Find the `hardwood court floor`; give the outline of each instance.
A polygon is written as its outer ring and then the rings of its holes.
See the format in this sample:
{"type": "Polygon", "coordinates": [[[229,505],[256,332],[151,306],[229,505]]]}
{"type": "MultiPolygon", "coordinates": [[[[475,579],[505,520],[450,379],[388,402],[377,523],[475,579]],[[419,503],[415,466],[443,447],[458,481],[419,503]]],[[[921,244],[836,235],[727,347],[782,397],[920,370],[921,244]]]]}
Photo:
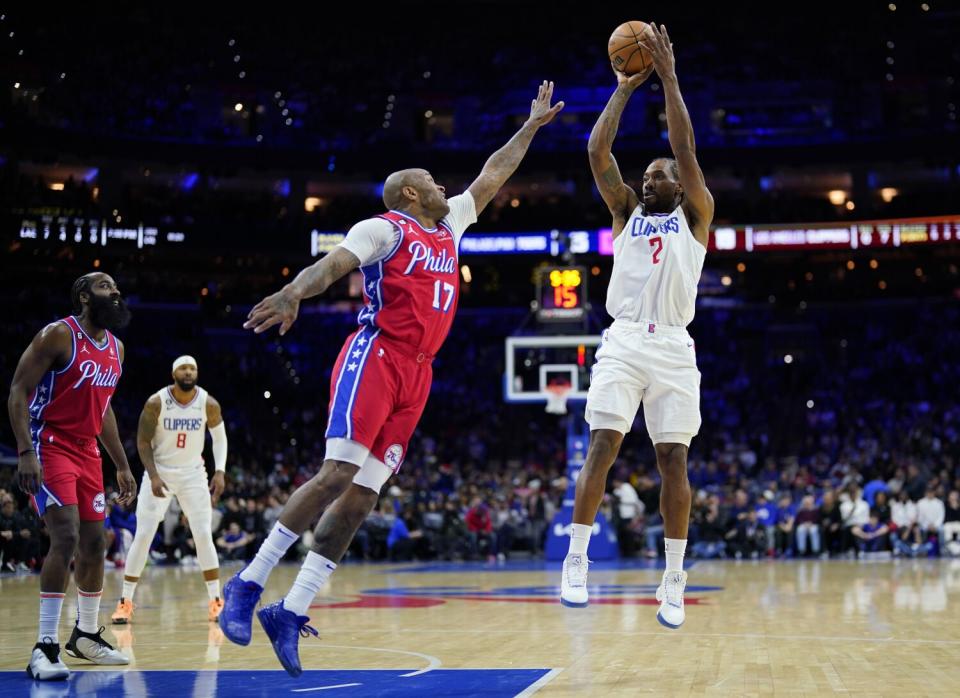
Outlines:
{"type": "MultiPolygon", "coordinates": [[[[418,695],[634,696],[639,695],[959,695],[960,687],[960,561],[892,561],[700,562],[689,568],[686,625],[674,632],[658,625],[653,593],[662,573],[643,564],[595,564],[591,569],[591,606],[586,609],[567,609],[557,603],[558,566],[531,560],[491,567],[483,564],[343,565],[310,611],[321,638],[301,639],[301,659],[307,671],[299,680],[287,679],[256,620],[252,645],[241,648],[223,640],[217,626],[207,623],[205,592],[197,569],[149,567],[137,592],[139,606],[131,627],[108,626],[105,638],[127,649],[134,660],[127,672],[91,670],[67,658],[74,673],[67,685],[37,687],[22,673],[35,638],[38,576],[0,577],[0,695],[230,695],[418,695]]],[[[289,565],[275,570],[263,599],[271,601],[284,594],[298,569],[289,565]]],[[[121,571],[108,573],[101,621],[106,625],[120,587],[121,571]]],[[[61,643],[66,642],[75,612],[75,589],[70,585],[61,628],[61,643]]],[[[224,568],[224,578],[237,569],[224,568]]]]}

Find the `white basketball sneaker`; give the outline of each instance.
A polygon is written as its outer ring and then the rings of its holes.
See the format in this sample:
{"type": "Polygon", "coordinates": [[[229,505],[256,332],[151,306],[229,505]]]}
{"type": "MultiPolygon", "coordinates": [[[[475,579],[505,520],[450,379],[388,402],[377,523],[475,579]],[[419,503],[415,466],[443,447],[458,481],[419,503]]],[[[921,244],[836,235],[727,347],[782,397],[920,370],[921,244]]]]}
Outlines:
{"type": "Polygon", "coordinates": [[[568,554],[563,563],[560,604],[569,607],[585,608],[588,604],[587,578],[589,562],[585,554],[568,554]]]}
{"type": "Polygon", "coordinates": [[[65,646],[66,653],[73,658],[84,659],[100,665],[126,665],[130,663],[129,658],[115,648],[102,638],[102,634],[105,629],[102,625],[96,633],[86,633],[82,631],[75,625],[71,638],[65,646]]]}
{"type": "Polygon", "coordinates": [[[60,649],[59,644],[51,642],[50,638],[45,637],[43,642],[36,643],[33,649],[30,661],[27,667],[27,673],[32,679],[43,681],[64,680],[69,677],[70,671],[60,658],[60,649]]]}
{"type": "Polygon", "coordinates": [[[676,629],[683,624],[685,616],[683,597],[688,574],[684,571],[679,572],[665,572],[661,583],[656,592],[656,598],[660,605],[657,616],[658,621],[667,628],[676,629]]]}

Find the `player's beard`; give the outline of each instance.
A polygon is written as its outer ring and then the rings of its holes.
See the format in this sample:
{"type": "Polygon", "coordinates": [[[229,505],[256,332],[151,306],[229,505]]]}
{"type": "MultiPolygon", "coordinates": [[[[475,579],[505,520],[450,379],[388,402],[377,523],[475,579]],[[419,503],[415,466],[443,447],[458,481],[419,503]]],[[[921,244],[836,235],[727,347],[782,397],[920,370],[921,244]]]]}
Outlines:
{"type": "Polygon", "coordinates": [[[189,379],[179,379],[175,378],[175,382],[178,388],[183,392],[190,392],[195,388],[196,384],[196,379],[193,378],[189,379]]]}
{"type": "Polygon", "coordinates": [[[126,302],[122,297],[117,298],[118,302],[114,303],[114,298],[107,296],[90,295],[90,320],[95,326],[100,327],[112,332],[125,328],[130,323],[131,313],[126,302]]]}

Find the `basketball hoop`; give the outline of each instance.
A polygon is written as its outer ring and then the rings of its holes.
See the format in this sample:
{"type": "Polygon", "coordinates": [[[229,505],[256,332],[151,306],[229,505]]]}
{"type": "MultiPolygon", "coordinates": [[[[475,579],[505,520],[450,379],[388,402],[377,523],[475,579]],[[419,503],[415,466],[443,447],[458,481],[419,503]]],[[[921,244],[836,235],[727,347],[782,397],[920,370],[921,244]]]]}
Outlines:
{"type": "Polygon", "coordinates": [[[549,414],[563,415],[567,414],[567,398],[573,386],[569,383],[555,382],[546,386],[547,398],[545,412],[549,414]]]}

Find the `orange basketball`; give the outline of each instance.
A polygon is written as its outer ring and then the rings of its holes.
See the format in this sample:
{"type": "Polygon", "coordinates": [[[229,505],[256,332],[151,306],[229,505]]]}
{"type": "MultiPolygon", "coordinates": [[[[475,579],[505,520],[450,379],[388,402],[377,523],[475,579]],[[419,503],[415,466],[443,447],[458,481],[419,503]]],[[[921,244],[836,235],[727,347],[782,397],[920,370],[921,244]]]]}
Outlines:
{"type": "Polygon", "coordinates": [[[638,39],[644,38],[649,31],[649,25],[641,21],[629,21],[620,25],[615,29],[608,42],[608,52],[610,60],[615,69],[627,75],[632,75],[642,71],[652,64],[652,59],[649,53],[638,44],[638,39]]]}

